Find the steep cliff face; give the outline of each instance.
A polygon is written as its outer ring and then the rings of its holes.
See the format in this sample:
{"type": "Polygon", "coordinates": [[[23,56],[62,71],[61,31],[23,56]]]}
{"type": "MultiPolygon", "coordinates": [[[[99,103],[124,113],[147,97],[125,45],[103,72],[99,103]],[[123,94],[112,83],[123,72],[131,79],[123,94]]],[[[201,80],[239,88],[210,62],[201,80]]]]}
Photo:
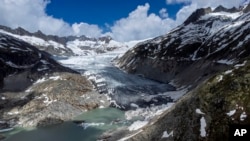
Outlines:
{"type": "Polygon", "coordinates": [[[0,71],[1,75],[0,76],[0,91],[20,91],[24,90],[36,80],[42,76],[42,75],[51,73],[56,72],[72,72],[76,73],[74,71],[62,66],[54,60],[50,58],[50,55],[44,52],[40,51],[35,47],[27,43],[5,34],[0,33],[0,66],[1,64],[0,71]]]}
{"type": "Polygon", "coordinates": [[[250,13],[238,12],[216,12],[210,11],[208,7],[207,9],[200,9],[193,13],[184,24],[171,31],[165,35],[137,44],[134,48],[125,53],[122,57],[117,60],[117,65],[123,69],[130,73],[141,74],[146,77],[164,82],[171,82],[174,78],[176,82],[181,85],[190,85],[193,83],[200,82],[216,72],[224,70],[229,66],[236,63],[240,58],[244,58],[249,55],[250,35],[250,24],[249,19],[250,13]],[[198,14],[198,19],[191,18],[198,14]]]}

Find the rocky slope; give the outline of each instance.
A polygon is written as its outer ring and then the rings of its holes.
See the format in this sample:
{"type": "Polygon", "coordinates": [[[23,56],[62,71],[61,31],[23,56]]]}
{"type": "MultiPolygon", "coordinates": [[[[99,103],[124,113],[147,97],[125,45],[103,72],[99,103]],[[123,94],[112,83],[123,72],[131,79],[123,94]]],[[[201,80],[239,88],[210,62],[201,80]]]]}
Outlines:
{"type": "Polygon", "coordinates": [[[0,103],[1,120],[24,127],[37,126],[42,126],[60,123],[64,121],[69,120],[85,111],[101,107],[107,107],[109,102],[107,101],[105,96],[93,91],[93,87],[89,81],[83,77],[79,76],[78,74],[66,73],[54,73],[49,76],[45,76],[38,80],[30,88],[23,92],[5,92],[0,94],[1,98],[0,103]]]}
{"type": "Polygon", "coordinates": [[[5,34],[0,33],[0,66],[1,64],[0,73],[0,85],[1,91],[21,91],[25,89],[34,81],[38,79],[42,75],[54,72],[72,72],[76,73],[76,72],[62,66],[52,59],[51,60],[50,55],[44,52],[40,51],[36,48],[27,43],[12,37],[5,34]]]}
{"type": "Polygon", "coordinates": [[[161,36],[155,38],[138,44],[127,52],[120,58],[116,62],[119,67],[130,73],[139,74],[149,78],[164,82],[169,82],[175,80],[176,83],[180,85],[195,85],[204,80],[216,72],[224,70],[229,66],[238,62],[239,59],[244,58],[249,55],[250,52],[248,47],[250,44],[250,28],[249,30],[250,23],[249,19],[250,13],[243,10],[226,10],[230,12],[220,11],[224,8],[217,8],[213,12],[210,7],[205,9],[199,9],[190,16],[185,22],[165,35],[161,36]]]}
{"type": "Polygon", "coordinates": [[[183,97],[170,109],[156,119],[152,120],[150,124],[132,134],[131,138],[126,139],[129,141],[139,141],[143,140],[148,141],[157,140],[161,141],[184,140],[189,140],[191,141],[200,140],[217,141],[229,139],[229,125],[236,124],[249,124],[250,120],[249,115],[250,111],[249,107],[250,95],[249,97],[250,92],[249,73],[250,65],[249,61],[246,61],[241,64],[237,64],[229,70],[218,74],[215,76],[209,79],[194,90],[183,97]]]}
{"type": "Polygon", "coordinates": [[[21,126],[43,126],[62,122],[68,120],[85,111],[101,106],[105,107],[109,105],[105,97],[100,95],[94,91],[91,82],[76,72],[68,68],[62,66],[51,58],[49,54],[39,50],[35,47],[27,43],[6,34],[0,33],[0,108],[0,124],[7,124],[12,126],[16,125],[21,126]],[[100,105],[100,100],[102,101],[102,105],[100,105]]]}
{"type": "Polygon", "coordinates": [[[240,124],[245,125],[250,123],[249,114],[250,101],[249,96],[250,92],[249,73],[250,66],[249,59],[250,52],[249,48],[250,44],[250,23],[249,19],[250,15],[249,10],[250,5],[246,5],[240,9],[227,9],[220,6],[213,11],[211,8],[199,9],[192,14],[183,24],[165,35],[138,44],[127,52],[120,58],[116,62],[117,65],[128,72],[142,75],[149,78],[164,82],[171,82],[179,86],[191,85],[188,93],[177,101],[175,105],[156,118],[152,119],[149,124],[135,131],[129,131],[129,129],[122,129],[114,134],[109,134],[107,140],[150,141],[154,140],[161,141],[168,141],[177,140],[184,141],[207,140],[212,141],[229,140],[229,125],[234,124],[240,124]]]}

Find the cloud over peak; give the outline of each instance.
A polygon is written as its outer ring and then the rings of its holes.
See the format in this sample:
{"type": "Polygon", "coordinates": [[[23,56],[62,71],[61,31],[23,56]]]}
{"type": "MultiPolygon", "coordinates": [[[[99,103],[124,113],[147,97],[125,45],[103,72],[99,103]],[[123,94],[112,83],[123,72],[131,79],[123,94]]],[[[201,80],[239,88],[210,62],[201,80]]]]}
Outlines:
{"type": "Polygon", "coordinates": [[[148,13],[150,6],[147,2],[145,5],[141,5],[137,7],[137,9],[133,11],[125,18],[123,18],[115,22],[115,23],[111,28],[113,38],[117,39],[119,41],[125,41],[142,39],[157,36],[165,33],[173,27],[176,25],[172,19],[165,19],[167,14],[165,10],[161,11],[162,16],[164,16],[163,18],[153,13],[148,13]]]}
{"type": "Polygon", "coordinates": [[[54,18],[53,16],[47,15],[45,11],[47,5],[51,1],[45,0],[1,0],[0,3],[0,24],[3,25],[9,26],[12,28],[22,27],[30,31],[30,32],[34,32],[38,30],[40,30],[45,33],[48,34],[63,36],[72,35],[81,35],[86,34],[89,36],[94,36],[92,37],[100,36],[102,31],[103,30],[99,29],[97,25],[92,25],[85,23],[76,23],[71,26],[68,23],[61,19],[54,18]]]}
{"type": "Polygon", "coordinates": [[[216,7],[220,5],[230,8],[234,6],[237,7],[241,4],[247,0],[211,0],[207,1],[201,0],[166,0],[166,3],[169,4],[184,3],[184,6],[178,11],[176,15],[176,19],[173,19],[168,16],[168,9],[165,8],[159,9],[159,13],[149,13],[150,5],[148,2],[143,5],[139,5],[135,10],[130,12],[127,17],[122,18],[115,21],[113,25],[108,25],[109,33],[103,33],[104,31],[97,25],[85,23],[86,22],[75,23],[71,25],[62,19],[54,18],[53,16],[46,14],[46,8],[50,1],[48,0],[0,0],[0,25],[4,25],[8,26],[12,28],[23,27],[31,32],[35,32],[38,30],[40,30],[46,34],[59,35],[59,36],[78,35],[76,36],[84,35],[92,37],[98,37],[102,35],[110,35],[115,39],[119,41],[127,41],[132,40],[143,39],[158,36],[164,34],[170,30],[183,22],[195,9],[203,7],[216,7]]]}

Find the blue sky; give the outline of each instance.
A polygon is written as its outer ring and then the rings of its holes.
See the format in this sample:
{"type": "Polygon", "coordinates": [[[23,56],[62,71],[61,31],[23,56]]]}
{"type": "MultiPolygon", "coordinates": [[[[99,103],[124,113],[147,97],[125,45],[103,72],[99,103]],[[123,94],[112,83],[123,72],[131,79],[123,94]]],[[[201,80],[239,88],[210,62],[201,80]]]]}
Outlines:
{"type": "Polygon", "coordinates": [[[159,36],[165,34],[185,21],[188,17],[193,12],[198,8],[206,7],[210,7],[214,8],[220,5],[229,8],[234,6],[238,7],[246,0],[0,0],[0,25],[4,25],[13,28],[21,27],[31,32],[35,32],[39,30],[47,34],[62,36],[66,36],[73,35],[78,36],[85,35],[90,37],[111,36],[114,40],[121,41],[127,41],[144,39],[159,36]]]}
{"type": "Polygon", "coordinates": [[[169,17],[174,18],[175,18],[176,14],[179,10],[184,4],[183,3],[179,4],[179,3],[168,5],[167,5],[166,1],[162,0],[126,0],[126,2],[123,0],[83,0],[51,0],[51,1],[46,8],[46,11],[48,15],[52,15],[56,18],[61,18],[67,22],[71,24],[75,23],[76,22],[87,22],[90,24],[96,24],[102,27],[103,27],[107,24],[111,25],[112,24],[117,20],[118,20],[124,17],[127,17],[130,12],[136,9],[138,5],[143,5],[147,2],[150,6],[149,13],[154,13],[158,14],[159,12],[162,8],[166,8],[168,13],[169,17]]]}

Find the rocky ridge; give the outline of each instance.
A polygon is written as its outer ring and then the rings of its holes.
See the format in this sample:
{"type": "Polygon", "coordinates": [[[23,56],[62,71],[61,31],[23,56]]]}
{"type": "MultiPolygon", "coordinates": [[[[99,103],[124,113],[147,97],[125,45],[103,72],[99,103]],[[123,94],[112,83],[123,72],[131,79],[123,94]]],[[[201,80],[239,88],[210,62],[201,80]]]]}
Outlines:
{"type": "Polygon", "coordinates": [[[250,44],[249,39],[250,27],[249,19],[250,13],[245,13],[241,11],[236,13],[218,12],[211,11],[211,8],[199,9],[190,16],[186,22],[171,31],[165,35],[137,44],[134,48],[129,50],[120,58],[116,60],[116,65],[130,73],[139,74],[151,79],[167,83],[173,81],[179,85],[193,85],[198,84],[216,72],[225,70],[230,66],[238,62],[240,59],[248,56],[250,52],[248,47],[250,44]],[[191,17],[196,17],[198,12],[200,16],[197,20],[191,17]]]}
{"type": "Polygon", "coordinates": [[[17,29],[12,29],[8,27],[0,25],[0,33],[4,33],[22,40],[31,44],[39,49],[56,56],[67,56],[82,55],[86,55],[96,53],[102,53],[123,47],[128,47],[128,46],[122,43],[114,41],[110,36],[105,36],[97,38],[93,38],[84,36],[85,35],[79,36],[71,36],[61,37],[53,35],[46,35],[40,31],[35,32],[31,33],[20,27],[16,28],[17,29]]]}
{"type": "Polygon", "coordinates": [[[115,62],[118,66],[130,73],[139,74],[145,77],[164,82],[170,82],[178,87],[183,86],[191,86],[188,93],[178,100],[176,104],[161,115],[151,120],[147,125],[135,131],[129,131],[129,129],[121,129],[113,134],[107,134],[110,136],[106,140],[112,141],[113,140],[139,141],[143,140],[148,141],[156,140],[159,141],[188,140],[206,140],[217,141],[229,139],[229,125],[234,124],[239,124],[244,125],[250,123],[249,116],[249,82],[248,78],[249,72],[249,65],[250,27],[249,18],[250,14],[248,8],[250,4],[238,9],[229,9],[219,6],[213,11],[209,8],[199,9],[192,14],[183,24],[164,35],[138,44],[127,52],[115,62]]]}

